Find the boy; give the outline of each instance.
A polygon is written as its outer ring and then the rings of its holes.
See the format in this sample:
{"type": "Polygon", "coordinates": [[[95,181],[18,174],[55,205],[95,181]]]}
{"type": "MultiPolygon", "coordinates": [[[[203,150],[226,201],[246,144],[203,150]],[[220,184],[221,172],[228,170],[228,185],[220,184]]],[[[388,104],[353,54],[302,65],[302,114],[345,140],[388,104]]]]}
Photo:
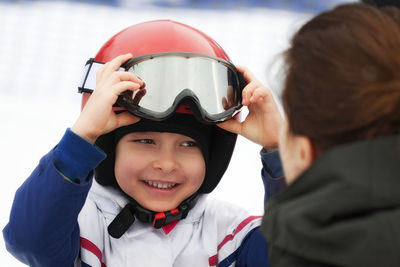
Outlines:
{"type": "MultiPolygon", "coordinates": [[[[78,119],[54,149],[42,159],[39,165],[16,194],[9,223],[3,231],[8,250],[21,261],[32,266],[265,266],[269,266],[266,245],[258,230],[260,219],[226,203],[206,201],[206,195],[215,188],[227,168],[237,136],[218,127],[214,123],[227,121],[219,125],[226,128],[241,127],[240,133],[265,147],[276,147],[275,135],[253,135],[268,123],[268,130],[275,133],[280,117],[275,105],[264,105],[272,102],[259,82],[246,69],[240,69],[248,85],[244,90],[240,75],[223,50],[208,36],[186,25],[170,21],[153,21],[132,26],[112,37],[101,49],[94,59],[88,62],[85,78],[80,88],[83,93],[83,109],[78,119]],[[243,104],[249,106],[249,115],[242,124],[232,118],[243,104]],[[260,118],[258,109],[269,111],[266,116],[260,118]],[[96,74],[95,91],[92,83],[96,74]],[[122,66],[126,71],[119,71],[122,66]]],[[[264,170],[265,178],[281,175],[279,169],[274,173],[271,165],[264,170]]],[[[263,155],[270,160],[276,159],[277,152],[263,155]]]]}

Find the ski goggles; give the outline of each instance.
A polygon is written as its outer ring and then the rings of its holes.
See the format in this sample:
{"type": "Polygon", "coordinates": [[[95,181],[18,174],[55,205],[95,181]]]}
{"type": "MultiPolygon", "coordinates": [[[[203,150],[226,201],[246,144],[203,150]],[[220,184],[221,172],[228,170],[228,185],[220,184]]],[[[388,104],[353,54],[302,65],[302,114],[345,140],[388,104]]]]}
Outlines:
{"type": "MultiPolygon", "coordinates": [[[[117,103],[133,114],[141,117],[158,121],[167,119],[175,112],[182,103],[189,105],[194,114],[199,116],[203,121],[213,123],[221,122],[230,119],[240,111],[242,99],[242,91],[245,85],[244,79],[241,73],[229,62],[216,57],[193,53],[182,53],[160,53],[132,58],[123,65],[120,70],[131,72],[145,82],[145,87],[134,91],[127,91],[119,95],[117,103]]],[[[78,91],[91,93],[95,87],[95,74],[102,64],[89,59],[83,79],[78,91]]]]}

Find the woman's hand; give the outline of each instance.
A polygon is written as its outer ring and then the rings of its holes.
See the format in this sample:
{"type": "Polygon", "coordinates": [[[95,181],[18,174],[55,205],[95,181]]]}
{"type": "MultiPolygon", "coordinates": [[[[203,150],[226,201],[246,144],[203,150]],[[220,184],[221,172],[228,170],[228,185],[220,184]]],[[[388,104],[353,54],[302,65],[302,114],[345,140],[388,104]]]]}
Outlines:
{"type": "Polygon", "coordinates": [[[130,54],[125,54],[117,57],[103,65],[96,74],[96,87],[86,103],[86,104],[75,124],[71,128],[72,131],[93,144],[99,136],[112,131],[117,128],[138,122],[141,119],[126,112],[116,114],[113,109],[113,106],[118,98],[119,94],[127,90],[135,91],[144,86],[144,82],[139,79],[132,73],[118,71],[121,65],[133,56],[130,54]]]}
{"type": "Polygon", "coordinates": [[[239,134],[252,141],[259,144],[268,150],[272,150],[278,148],[278,134],[283,120],[276,103],[271,93],[254,75],[250,70],[244,67],[236,67],[243,75],[248,84],[247,84],[242,93],[242,105],[248,107],[249,113],[243,122],[240,122],[232,119],[222,123],[218,124],[218,126],[226,130],[239,134]]]}

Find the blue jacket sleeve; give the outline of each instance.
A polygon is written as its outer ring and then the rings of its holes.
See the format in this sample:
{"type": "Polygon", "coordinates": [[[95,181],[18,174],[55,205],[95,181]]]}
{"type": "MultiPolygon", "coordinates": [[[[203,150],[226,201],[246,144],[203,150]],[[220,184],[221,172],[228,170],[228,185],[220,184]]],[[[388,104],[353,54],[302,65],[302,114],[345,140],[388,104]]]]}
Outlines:
{"type": "MultiPolygon", "coordinates": [[[[266,242],[259,229],[259,226],[248,233],[237,251],[237,267],[262,266],[269,267],[270,265],[268,254],[268,248],[266,242]]],[[[283,174],[283,171],[280,158],[278,151],[268,152],[270,153],[260,151],[263,167],[261,172],[265,189],[265,202],[273,195],[280,191],[280,190],[286,186],[283,174]]]]}
{"type": "Polygon", "coordinates": [[[268,254],[268,250],[266,242],[260,231],[259,226],[248,233],[238,250],[238,257],[236,265],[238,267],[247,267],[258,266],[269,267],[271,266],[269,261],[268,254]]]}
{"type": "Polygon", "coordinates": [[[92,180],[92,170],[106,157],[103,152],[75,134],[68,129],[59,144],[51,151],[41,159],[39,164],[28,178],[16,192],[8,223],[3,230],[3,234],[7,250],[22,262],[31,266],[72,266],[76,258],[79,250],[79,230],[77,219],[79,213],[85,202],[92,180]]]}
{"type": "Polygon", "coordinates": [[[260,153],[263,166],[261,173],[265,189],[265,197],[264,202],[266,203],[268,199],[285,187],[286,187],[283,170],[280,157],[278,150],[271,152],[265,152],[261,151],[260,153]]]}

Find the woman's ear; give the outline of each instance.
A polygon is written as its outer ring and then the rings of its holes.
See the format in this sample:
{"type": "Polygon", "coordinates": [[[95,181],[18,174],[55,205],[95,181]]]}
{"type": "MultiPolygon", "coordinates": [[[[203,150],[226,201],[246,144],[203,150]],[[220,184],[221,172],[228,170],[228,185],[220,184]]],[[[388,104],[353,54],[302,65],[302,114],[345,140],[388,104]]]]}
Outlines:
{"type": "Polygon", "coordinates": [[[302,136],[296,136],[297,141],[297,145],[299,156],[299,162],[303,171],[304,171],[309,168],[316,159],[317,157],[317,153],[315,145],[311,139],[309,137],[301,135],[302,136]]]}
{"type": "Polygon", "coordinates": [[[316,152],[317,152],[316,147],[312,139],[304,135],[300,135],[291,133],[289,129],[289,126],[286,119],[280,130],[279,137],[279,148],[282,161],[283,168],[285,173],[285,180],[288,185],[292,183],[306,170],[311,166],[318,156],[316,152]]]}

